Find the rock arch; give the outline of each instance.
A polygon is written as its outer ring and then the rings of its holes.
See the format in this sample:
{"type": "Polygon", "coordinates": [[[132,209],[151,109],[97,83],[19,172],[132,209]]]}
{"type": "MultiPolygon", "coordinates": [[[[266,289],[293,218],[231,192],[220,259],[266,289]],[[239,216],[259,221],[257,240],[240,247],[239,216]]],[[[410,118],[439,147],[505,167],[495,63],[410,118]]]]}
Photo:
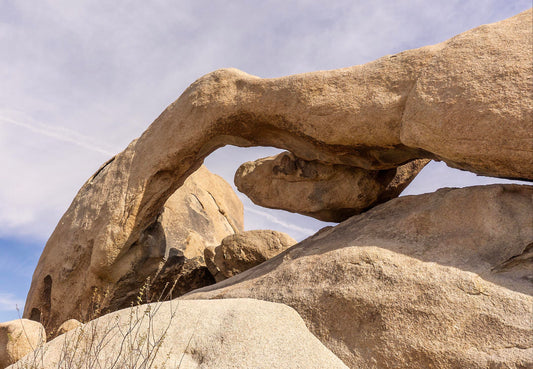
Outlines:
{"type": "MultiPolygon", "coordinates": [[[[329,71],[322,71],[272,79],[262,79],[234,69],[218,70],[197,80],[155,120],[143,135],[105,165],[82,187],[47,243],[46,249],[62,243],[82,247],[94,245],[88,268],[89,272],[84,283],[94,285],[93,280],[111,278],[113,264],[154,220],[168,197],[199,167],[206,156],[217,148],[229,144],[240,146],[272,146],[288,150],[300,158],[353,166],[365,169],[389,169],[419,158],[443,160],[451,166],[485,175],[533,180],[532,102],[526,93],[533,88],[530,76],[530,51],[533,44],[531,32],[531,9],[510,19],[471,30],[440,44],[384,57],[364,65],[329,71]]],[[[37,291],[40,273],[37,267],[28,297],[28,307],[37,291]]]]}

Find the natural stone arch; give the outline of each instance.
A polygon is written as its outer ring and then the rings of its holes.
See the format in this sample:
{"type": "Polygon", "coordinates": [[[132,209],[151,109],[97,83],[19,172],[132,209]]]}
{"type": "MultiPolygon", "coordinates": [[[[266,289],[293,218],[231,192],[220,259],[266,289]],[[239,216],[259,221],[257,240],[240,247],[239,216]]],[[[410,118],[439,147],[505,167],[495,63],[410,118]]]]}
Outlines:
{"type": "MultiPolygon", "coordinates": [[[[272,146],[288,150],[300,158],[354,166],[366,169],[389,169],[418,158],[441,159],[451,166],[485,175],[533,179],[531,101],[527,96],[532,87],[530,76],[531,10],[508,20],[471,30],[440,44],[384,57],[364,65],[330,71],[323,71],[272,79],[262,79],[234,69],[218,70],[199,79],[160,115],[142,136],[97,172],[81,189],[60,222],[47,244],[68,243],[75,247],[93,247],[92,257],[86,262],[90,272],[84,283],[91,285],[95,279],[111,278],[113,261],[125,252],[157,215],[168,197],[197,169],[208,154],[226,144],[241,146],[272,146]]],[[[36,292],[37,267],[29,296],[36,292]]]]}

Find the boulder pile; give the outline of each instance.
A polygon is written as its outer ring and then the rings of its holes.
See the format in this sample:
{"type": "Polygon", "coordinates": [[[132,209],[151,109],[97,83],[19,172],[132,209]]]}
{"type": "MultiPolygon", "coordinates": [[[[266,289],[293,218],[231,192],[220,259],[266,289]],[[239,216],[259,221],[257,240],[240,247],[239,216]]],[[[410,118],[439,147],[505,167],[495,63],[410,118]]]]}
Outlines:
{"type": "Polygon", "coordinates": [[[319,339],[351,368],[370,368],[374,362],[380,368],[493,368],[502,367],[523,368],[533,365],[533,256],[531,251],[533,236],[533,186],[507,185],[491,185],[456,189],[441,189],[435,193],[397,198],[333,227],[324,230],[260,265],[232,278],[185,295],[185,299],[253,298],[287,304],[296,310],[319,339]]]}
{"type": "MultiPolygon", "coordinates": [[[[175,192],[169,197],[158,213],[127,249],[112,248],[106,251],[117,256],[109,268],[99,268],[91,263],[97,256],[96,239],[84,239],[85,232],[64,233],[65,229],[59,225],[51,236],[35,270],[32,285],[26,303],[24,317],[43,322],[49,336],[54,336],[59,326],[70,318],[85,321],[96,318],[104,313],[128,307],[136,302],[143,288],[143,301],[157,300],[162,296],[176,297],[193,289],[205,286],[216,282],[204,263],[204,249],[208,246],[218,246],[225,237],[243,231],[243,209],[242,204],[228,183],[202,166],[175,192]]],[[[98,209],[92,208],[93,200],[83,188],[75,201],[63,218],[77,223],[81,230],[89,223],[98,221],[98,209]]],[[[93,191],[100,187],[115,188],[115,182],[120,182],[124,176],[109,178],[101,183],[97,180],[106,174],[111,162],[105,164],[87,183],[93,191]]],[[[107,199],[106,207],[118,206],[126,200],[118,193],[107,199]]],[[[121,220],[114,224],[108,224],[108,227],[129,226],[121,220]]]]}

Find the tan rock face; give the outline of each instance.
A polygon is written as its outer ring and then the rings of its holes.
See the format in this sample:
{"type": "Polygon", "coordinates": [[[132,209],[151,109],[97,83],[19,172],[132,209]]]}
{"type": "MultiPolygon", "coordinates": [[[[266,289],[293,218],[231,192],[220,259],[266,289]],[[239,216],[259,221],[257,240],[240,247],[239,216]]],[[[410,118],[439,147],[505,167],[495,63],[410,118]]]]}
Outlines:
{"type": "Polygon", "coordinates": [[[46,334],[44,328],[40,323],[25,319],[18,319],[8,322],[0,323],[0,369],[3,369],[16,362],[27,354],[46,342],[46,334]]]}
{"type": "Polygon", "coordinates": [[[531,241],[533,237],[533,186],[493,185],[460,189],[443,189],[431,194],[397,198],[321,232],[260,265],[225,281],[193,292],[183,297],[195,299],[248,297],[284,303],[298,311],[310,329],[319,339],[351,368],[485,368],[496,367],[525,368],[533,365],[533,275],[531,271],[531,241]]]}
{"type": "Polygon", "coordinates": [[[255,266],[273,257],[295,244],[295,240],[285,233],[269,230],[253,230],[228,236],[222,240],[222,244],[216,247],[209,247],[205,249],[204,254],[207,267],[217,282],[231,277],[255,266]]]}
{"type": "Polygon", "coordinates": [[[172,288],[171,296],[176,297],[192,290],[215,282],[203,259],[205,247],[218,245],[227,236],[243,230],[243,209],[242,204],[227,182],[220,177],[211,173],[203,165],[186,181],[183,187],[179,189],[168,199],[158,220],[146,229],[137,242],[130,249],[131,255],[123,257],[121,261],[117,262],[112,272],[115,276],[114,293],[106,307],[111,311],[130,306],[131,301],[136,301],[139,289],[145,282],[150,276],[150,292],[157,300],[172,288]]]}
{"type": "Polygon", "coordinates": [[[86,311],[87,295],[72,303],[55,288],[68,282],[70,291],[89,291],[94,286],[114,285],[122,277],[120,265],[132,266],[123,261],[160,215],[167,200],[200,165],[203,159],[214,150],[226,144],[245,146],[274,146],[286,149],[302,159],[354,166],[370,170],[391,169],[415,159],[426,158],[442,160],[455,167],[486,175],[533,179],[532,145],[533,113],[530,51],[532,47],[532,10],[506,20],[471,30],[440,44],[384,57],[364,65],[330,71],[323,71],[272,79],[263,79],[232,69],[215,71],[199,79],[162,113],[139,139],[133,142],[85,183],[52,234],[34,275],[24,316],[31,317],[34,307],[54,322],[69,317],[70,311],[86,311]],[[60,314],[55,308],[66,301],[70,307],[60,314]],[[57,260],[67,260],[58,266],[57,260]]]}
{"type": "MultiPolygon", "coordinates": [[[[92,206],[92,199],[82,189],[78,195],[80,200],[74,209],[70,209],[64,217],[74,220],[78,230],[72,234],[63,234],[61,222],[45,248],[35,272],[32,287],[28,295],[24,317],[42,321],[54,337],[57,326],[71,318],[85,321],[106,312],[126,307],[136,300],[148,277],[151,285],[143,293],[143,301],[150,296],[156,299],[166,295],[173,285],[172,297],[176,297],[195,288],[215,283],[214,279],[208,271],[203,259],[204,247],[219,245],[223,238],[233,233],[243,231],[243,212],[242,205],[229,185],[221,178],[209,172],[205,167],[201,167],[166,202],[160,212],[143,231],[127,250],[105,250],[117,256],[110,269],[89,268],[98,249],[93,247],[95,241],[84,238],[86,224],[99,220],[98,212],[92,206]]],[[[109,198],[106,206],[110,207],[124,203],[125,199],[117,196],[109,198]]],[[[122,177],[114,177],[119,188],[122,184],[122,177]]],[[[100,184],[89,182],[92,188],[100,184]]],[[[118,227],[118,224],[109,224],[108,227],[118,227]]],[[[115,186],[111,182],[101,186],[115,186]]],[[[105,166],[97,176],[106,170],[105,166]]]]}
{"type": "Polygon", "coordinates": [[[533,135],[533,97],[530,92],[533,88],[533,80],[531,76],[531,51],[533,47],[532,14],[531,9],[507,20],[495,24],[482,26],[454,37],[440,45],[436,58],[432,58],[421,71],[405,104],[400,135],[401,142],[410,147],[417,147],[430,152],[443,159],[451,166],[484,175],[533,179],[533,135]]]}
{"type": "Polygon", "coordinates": [[[235,175],[235,183],[238,189],[249,197],[255,204],[266,207],[280,209],[311,216],[320,220],[332,222],[339,222],[381,203],[397,197],[430,160],[416,160],[393,169],[371,171],[351,166],[336,164],[330,164],[318,161],[307,161],[296,157],[290,153],[286,152],[275,156],[245,163],[239,167],[235,175]]]}
{"type": "MultiPolygon", "coordinates": [[[[347,367],[309,332],[303,321],[294,310],[284,305],[248,299],[213,301],[171,301],[159,304],[144,305],[111,313],[51,341],[37,355],[43,353],[39,368],[46,369],[56,368],[61,357],[68,362],[72,362],[72,367],[85,367],[91,364],[95,367],[110,368],[114,362],[117,368],[132,367],[131,362],[136,363],[135,367],[142,367],[141,363],[148,363],[147,367],[191,369],[196,368],[214,369],[227,368],[243,369],[256,368],[279,368],[334,369],[347,367]],[[104,336],[106,344],[101,350],[95,347],[95,342],[100,342],[104,336]],[[86,356],[85,351],[92,353],[86,356]],[[135,349],[131,349],[130,342],[135,349]]],[[[22,369],[26,363],[32,363],[34,354],[30,354],[10,369],[22,369]]]]}
{"type": "Polygon", "coordinates": [[[60,325],[57,331],[57,335],[62,335],[83,325],[81,322],[75,319],[69,319],[60,325]]]}

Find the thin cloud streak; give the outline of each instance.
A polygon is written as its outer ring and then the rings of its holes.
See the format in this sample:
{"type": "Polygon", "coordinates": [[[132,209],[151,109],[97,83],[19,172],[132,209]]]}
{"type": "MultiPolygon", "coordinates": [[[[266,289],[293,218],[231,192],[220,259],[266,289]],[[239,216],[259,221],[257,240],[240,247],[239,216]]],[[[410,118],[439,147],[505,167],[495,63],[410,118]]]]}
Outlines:
{"type": "Polygon", "coordinates": [[[270,214],[266,212],[251,208],[252,207],[244,207],[245,211],[264,217],[273,223],[277,224],[281,226],[301,233],[307,236],[309,236],[317,232],[315,230],[308,228],[298,226],[293,224],[287,223],[270,214]]]}
{"type": "Polygon", "coordinates": [[[51,126],[36,122],[32,124],[9,118],[4,116],[0,116],[0,122],[13,125],[31,130],[33,132],[58,140],[70,143],[89,150],[108,156],[112,156],[116,154],[98,145],[93,143],[91,138],[68,129],[51,126]]]}

